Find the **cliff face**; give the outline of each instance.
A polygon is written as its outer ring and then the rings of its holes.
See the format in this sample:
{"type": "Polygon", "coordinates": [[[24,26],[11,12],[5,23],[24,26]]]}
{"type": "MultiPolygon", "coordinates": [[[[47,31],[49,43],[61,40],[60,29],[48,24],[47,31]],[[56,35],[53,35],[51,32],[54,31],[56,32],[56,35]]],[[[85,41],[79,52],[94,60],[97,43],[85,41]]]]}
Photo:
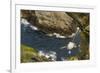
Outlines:
{"type": "Polygon", "coordinates": [[[70,17],[64,12],[52,12],[48,11],[50,12],[44,11],[36,11],[35,14],[36,12],[37,20],[37,26],[39,26],[45,33],[45,31],[51,33],[55,32],[56,33],[60,33],[62,35],[71,35],[74,31],[75,33],[75,26],[73,22],[73,19],[70,17]]]}
{"type": "Polygon", "coordinates": [[[33,25],[37,27],[42,31],[46,33],[51,33],[49,34],[53,33],[57,33],[65,36],[70,35],[76,31],[76,27],[75,23],[74,23],[72,18],[64,12],[62,12],[56,11],[58,12],[50,11],[29,11],[25,10],[27,11],[22,11],[22,12],[21,16],[25,18],[33,25]]]}

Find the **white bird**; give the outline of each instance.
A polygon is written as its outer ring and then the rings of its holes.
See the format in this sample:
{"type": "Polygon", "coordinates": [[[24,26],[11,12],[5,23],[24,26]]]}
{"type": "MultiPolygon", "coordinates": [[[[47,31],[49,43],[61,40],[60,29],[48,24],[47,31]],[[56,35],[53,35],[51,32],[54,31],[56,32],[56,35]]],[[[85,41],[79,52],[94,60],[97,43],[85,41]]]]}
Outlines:
{"type": "Polygon", "coordinates": [[[72,42],[69,42],[68,46],[67,44],[67,49],[72,50],[70,49],[76,48],[76,44],[72,42]]]}

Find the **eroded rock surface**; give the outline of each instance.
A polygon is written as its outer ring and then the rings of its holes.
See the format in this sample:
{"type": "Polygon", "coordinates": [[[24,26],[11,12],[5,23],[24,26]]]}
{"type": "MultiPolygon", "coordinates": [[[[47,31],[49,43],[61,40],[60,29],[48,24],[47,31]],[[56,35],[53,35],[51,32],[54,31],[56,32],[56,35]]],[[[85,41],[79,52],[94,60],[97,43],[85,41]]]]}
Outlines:
{"type": "Polygon", "coordinates": [[[58,12],[52,11],[29,11],[25,10],[27,11],[22,11],[22,12],[21,16],[25,18],[33,25],[37,27],[41,30],[46,33],[51,33],[49,34],[54,33],[58,33],[65,36],[70,35],[76,31],[76,27],[75,23],[74,23],[72,18],[64,12],[56,11],[58,12]]]}

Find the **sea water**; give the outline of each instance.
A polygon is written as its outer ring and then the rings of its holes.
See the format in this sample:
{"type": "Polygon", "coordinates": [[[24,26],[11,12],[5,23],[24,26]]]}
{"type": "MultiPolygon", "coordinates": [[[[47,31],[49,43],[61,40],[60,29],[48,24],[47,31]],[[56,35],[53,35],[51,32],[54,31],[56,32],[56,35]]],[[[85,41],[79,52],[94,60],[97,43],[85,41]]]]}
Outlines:
{"type": "MultiPolygon", "coordinates": [[[[66,46],[65,48],[61,49],[61,47],[69,45],[67,44],[73,40],[73,38],[57,38],[54,36],[50,36],[52,37],[45,35],[47,34],[39,30],[34,30],[29,26],[25,27],[25,25],[23,24],[21,24],[21,44],[23,44],[29,46],[33,48],[35,48],[39,51],[42,51],[47,53],[51,51],[55,52],[56,53],[57,61],[61,61],[63,57],[64,58],[69,56],[73,56],[76,55],[79,51],[80,48],[78,47],[71,50],[68,50],[66,46]]],[[[77,45],[80,45],[80,33],[78,33],[75,37],[73,42],[77,45]]]]}

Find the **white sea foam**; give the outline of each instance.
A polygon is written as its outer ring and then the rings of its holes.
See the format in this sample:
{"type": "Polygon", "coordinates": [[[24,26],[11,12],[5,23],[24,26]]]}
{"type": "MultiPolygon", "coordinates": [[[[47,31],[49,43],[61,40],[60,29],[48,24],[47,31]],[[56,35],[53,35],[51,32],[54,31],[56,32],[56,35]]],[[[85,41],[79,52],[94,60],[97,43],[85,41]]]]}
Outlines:
{"type": "Polygon", "coordinates": [[[34,30],[38,30],[38,28],[32,25],[30,25],[30,28],[34,30]]]}
{"type": "Polygon", "coordinates": [[[76,33],[72,33],[72,34],[68,36],[68,38],[72,38],[75,37],[76,33]]]}
{"type": "Polygon", "coordinates": [[[56,61],[57,58],[56,53],[57,52],[51,51],[47,53],[46,53],[45,57],[50,59],[52,61],[56,61]]]}
{"type": "Polygon", "coordinates": [[[23,24],[27,26],[30,24],[26,19],[21,19],[21,24],[23,24]]]}
{"type": "Polygon", "coordinates": [[[38,28],[33,25],[32,25],[25,19],[21,19],[21,24],[24,24],[25,27],[29,26],[32,30],[38,30],[38,28]]]}
{"type": "Polygon", "coordinates": [[[43,51],[39,51],[39,56],[45,56],[45,53],[43,51]]]}
{"type": "Polygon", "coordinates": [[[68,38],[72,38],[75,37],[78,32],[80,32],[80,28],[78,26],[76,32],[71,34],[71,35],[68,36],[68,38]]]}
{"type": "Polygon", "coordinates": [[[51,33],[46,35],[51,37],[54,36],[57,38],[66,38],[66,36],[63,36],[57,33],[51,33]]]}
{"type": "Polygon", "coordinates": [[[71,38],[72,38],[76,36],[76,35],[80,30],[80,28],[78,26],[76,32],[71,34],[72,35],[63,36],[58,33],[51,33],[46,35],[49,36],[55,36],[57,38],[68,38],[66,37],[71,38]]]}
{"type": "Polygon", "coordinates": [[[55,56],[57,55],[50,54],[50,57],[52,61],[55,61],[57,57],[55,56]]]}
{"type": "Polygon", "coordinates": [[[57,38],[66,38],[66,36],[63,36],[57,33],[53,33],[51,34],[47,34],[47,36],[55,36],[57,38]]]}
{"type": "Polygon", "coordinates": [[[46,59],[47,58],[49,58],[51,57],[47,54],[45,54],[46,59]]]}
{"type": "Polygon", "coordinates": [[[56,61],[57,57],[56,56],[56,52],[50,51],[51,52],[47,52],[39,51],[39,56],[45,56],[46,58],[51,60],[52,61],[56,61]]]}
{"type": "Polygon", "coordinates": [[[66,38],[66,37],[61,35],[57,33],[53,33],[53,35],[54,35],[58,38],[66,38]]]}

